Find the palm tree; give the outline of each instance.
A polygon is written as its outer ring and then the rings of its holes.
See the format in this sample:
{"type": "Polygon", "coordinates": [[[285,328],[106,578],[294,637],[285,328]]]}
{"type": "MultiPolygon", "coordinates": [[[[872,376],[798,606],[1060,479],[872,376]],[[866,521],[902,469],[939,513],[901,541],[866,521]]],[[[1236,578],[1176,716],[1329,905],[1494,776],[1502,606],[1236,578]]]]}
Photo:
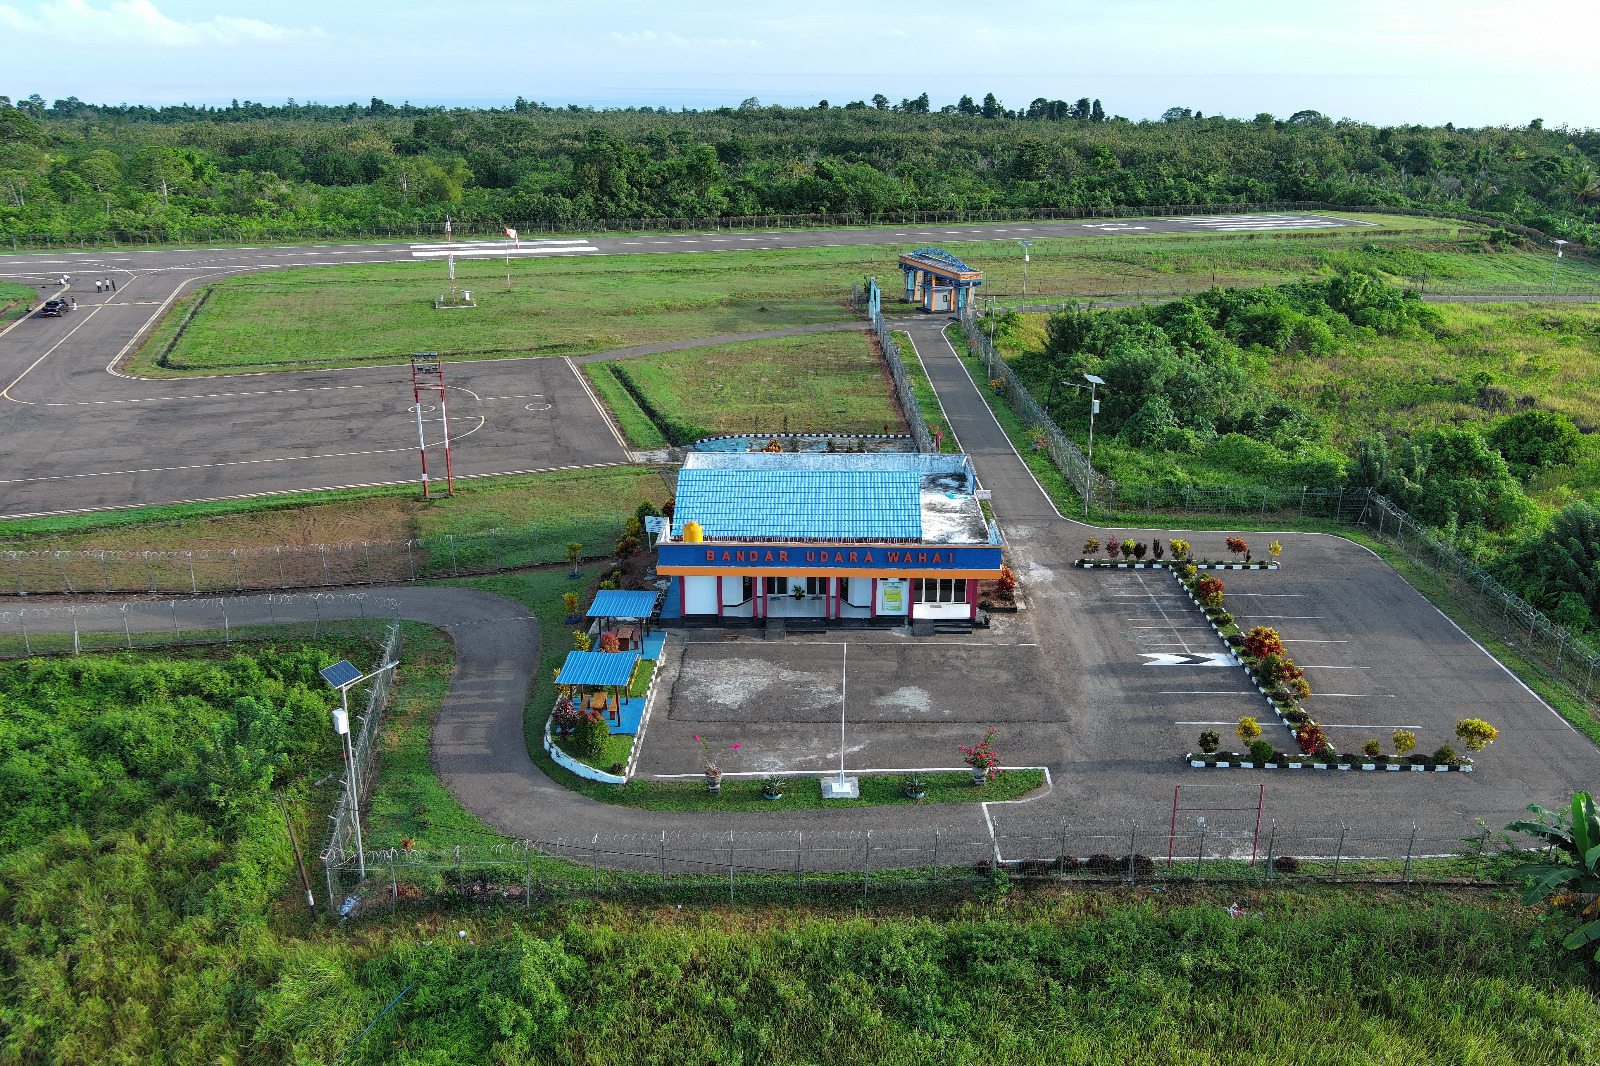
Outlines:
{"type": "Polygon", "coordinates": [[[1600,184],[1593,169],[1587,165],[1569,177],[1564,187],[1565,191],[1572,196],[1577,206],[1582,206],[1586,201],[1600,199],[1600,184]]]}

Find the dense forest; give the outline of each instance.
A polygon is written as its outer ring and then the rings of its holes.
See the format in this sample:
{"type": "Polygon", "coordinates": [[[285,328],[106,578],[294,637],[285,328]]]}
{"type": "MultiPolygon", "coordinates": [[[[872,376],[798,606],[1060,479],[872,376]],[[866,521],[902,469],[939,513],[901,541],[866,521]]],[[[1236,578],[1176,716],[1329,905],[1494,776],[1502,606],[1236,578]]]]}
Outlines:
{"type": "Polygon", "coordinates": [[[1487,214],[1595,245],[1600,242],[1600,130],[1545,129],[1539,119],[1522,128],[1378,127],[1310,112],[1239,120],[1172,108],[1157,122],[1108,115],[1099,100],[1038,100],[1009,110],[992,96],[934,109],[925,95],[893,105],[885,98],[806,108],[764,107],[757,101],[711,111],[557,109],[519,99],[510,109],[451,110],[371,103],[151,107],[0,98],[0,234],[317,225],[382,226],[454,219],[469,223],[849,212],[1032,210],[1313,201],[1354,206],[1412,206],[1487,214]]]}

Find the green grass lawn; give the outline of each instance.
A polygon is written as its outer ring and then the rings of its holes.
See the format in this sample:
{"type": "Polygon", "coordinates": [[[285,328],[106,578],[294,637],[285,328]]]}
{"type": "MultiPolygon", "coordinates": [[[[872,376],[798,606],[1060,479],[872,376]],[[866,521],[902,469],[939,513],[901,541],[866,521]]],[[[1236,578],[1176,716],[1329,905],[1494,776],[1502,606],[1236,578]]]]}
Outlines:
{"type": "Polygon", "coordinates": [[[141,374],[207,373],[388,363],[407,359],[416,350],[437,351],[451,359],[580,354],[642,343],[840,321],[853,317],[846,300],[868,254],[849,249],[819,250],[565,258],[516,262],[513,290],[506,291],[502,264],[466,260],[457,264],[458,286],[475,292],[476,310],[434,310],[431,301],[447,288],[443,263],[406,263],[308,269],[247,275],[213,284],[209,298],[170,353],[168,370],[156,365],[199,293],[178,302],[130,363],[141,374]]]}
{"type": "Polygon", "coordinates": [[[33,288],[7,281],[0,281],[0,329],[27,314],[29,305],[36,306],[39,298],[38,292],[33,288]]]}
{"type": "Polygon", "coordinates": [[[960,449],[950,428],[936,392],[931,385],[919,355],[914,348],[908,335],[900,333],[896,340],[907,376],[912,386],[923,421],[932,433],[937,430],[943,430],[940,453],[958,453],[960,449]]]}
{"type": "MultiPolygon", "coordinates": [[[[635,358],[591,367],[595,381],[608,373],[639,402],[633,407],[651,420],[659,434],[677,445],[719,434],[771,432],[850,432],[877,433],[906,431],[893,401],[888,374],[866,331],[844,331],[765,340],[635,358]]],[[[624,403],[618,418],[627,426],[630,407],[624,403]]]]}
{"type": "Polygon", "coordinates": [[[665,449],[670,443],[661,430],[643,410],[626,385],[615,376],[613,363],[586,364],[581,370],[589,379],[604,404],[614,417],[625,438],[637,449],[665,449]]]}
{"type": "Polygon", "coordinates": [[[980,788],[974,785],[972,775],[966,772],[924,774],[926,797],[915,801],[905,795],[905,774],[860,776],[860,798],[856,800],[823,800],[820,779],[814,776],[786,777],[780,800],[765,800],[760,778],[723,778],[720,794],[710,794],[703,780],[665,782],[636,778],[624,785],[609,785],[566,774],[561,783],[594,799],[622,806],[659,811],[774,811],[967,802],[996,802],[1016,799],[1044,785],[1042,770],[1021,769],[1007,771],[980,788]]]}
{"type": "Polygon", "coordinates": [[[0,543],[36,550],[137,550],[221,548],[392,540],[525,527],[531,523],[561,523],[576,517],[630,515],[644,499],[660,506],[672,495],[656,467],[620,467],[457,481],[455,496],[423,500],[416,485],[278,496],[256,499],[135,509],[91,514],[0,522],[0,543]]]}

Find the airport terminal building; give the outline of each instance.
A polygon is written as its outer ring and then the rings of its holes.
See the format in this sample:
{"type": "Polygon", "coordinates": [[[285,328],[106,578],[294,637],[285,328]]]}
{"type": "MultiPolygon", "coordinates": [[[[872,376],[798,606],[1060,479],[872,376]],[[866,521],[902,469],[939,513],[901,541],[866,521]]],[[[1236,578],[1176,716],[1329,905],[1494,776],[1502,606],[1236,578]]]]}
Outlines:
{"type": "Polygon", "coordinates": [[[969,456],[897,453],[800,454],[758,453],[690,453],[680,474],[670,533],[658,542],[658,573],[673,580],[668,600],[688,623],[733,619],[802,618],[849,624],[901,624],[915,620],[956,621],[974,618],[979,580],[998,578],[1002,564],[999,528],[985,518],[977,496],[978,486],[969,456]]]}

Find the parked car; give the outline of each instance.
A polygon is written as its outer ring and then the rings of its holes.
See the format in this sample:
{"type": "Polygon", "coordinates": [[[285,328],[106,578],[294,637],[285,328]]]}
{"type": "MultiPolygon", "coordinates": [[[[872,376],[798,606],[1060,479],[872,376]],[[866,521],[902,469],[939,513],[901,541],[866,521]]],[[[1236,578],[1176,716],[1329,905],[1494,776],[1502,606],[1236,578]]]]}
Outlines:
{"type": "Polygon", "coordinates": [[[65,299],[50,299],[44,303],[39,313],[41,316],[52,317],[59,317],[70,310],[70,304],[65,299]]]}

